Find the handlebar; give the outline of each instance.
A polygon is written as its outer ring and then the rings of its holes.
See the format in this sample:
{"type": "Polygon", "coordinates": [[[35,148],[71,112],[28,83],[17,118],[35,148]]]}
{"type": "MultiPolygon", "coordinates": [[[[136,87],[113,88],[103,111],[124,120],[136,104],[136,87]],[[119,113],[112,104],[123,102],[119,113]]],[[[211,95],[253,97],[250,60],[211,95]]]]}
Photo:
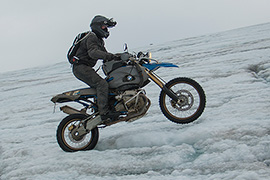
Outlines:
{"type": "Polygon", "coordinates": [[[153,59],[150,57],[149,56],[150,53],[148,52],[144,54],[144,53],[140,51],[139,53],[129,54],[131,53],[126,52],[119,54],[121,58],[121,59],[123,62],[127,62],[128,64],[129,60],[131,62],[136,62],[142,65],[143,64],[148,64],[152,61],[156,62],[157,64],[158,62],[158,61],[154,59],[153,59]]]}

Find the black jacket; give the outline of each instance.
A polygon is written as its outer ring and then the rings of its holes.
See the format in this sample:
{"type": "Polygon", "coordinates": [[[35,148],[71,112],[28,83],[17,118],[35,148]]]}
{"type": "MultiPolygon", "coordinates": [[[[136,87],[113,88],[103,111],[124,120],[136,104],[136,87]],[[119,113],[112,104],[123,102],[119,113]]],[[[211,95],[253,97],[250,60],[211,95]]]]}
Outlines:
{"type": "Polygon", "coordinates": [[[80,46],[76,53],[76,56],[79,57],[80,60],[78,61],[82,64],[85,64],[90,66],[92,67],[96,65],[97,60],[101,59],[105,61],[109,61],[113,59],[114,57],[115,56],[111,53],[107,52],[106,48],[104,47],[104,43],[103,39],[97,37],[95,33],[91,32],[90,33],[90,34],[80,42],[80,46]]]}

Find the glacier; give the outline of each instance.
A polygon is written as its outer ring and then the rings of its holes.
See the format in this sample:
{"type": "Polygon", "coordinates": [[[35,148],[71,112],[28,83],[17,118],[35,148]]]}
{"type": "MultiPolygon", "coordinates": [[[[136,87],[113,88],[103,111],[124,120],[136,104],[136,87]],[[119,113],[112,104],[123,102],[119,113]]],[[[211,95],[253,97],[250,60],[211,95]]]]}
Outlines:
{"type": "Polygon", "coordinates": [[[207,103],[205,110],[201,117],[193,123],[182,125],[173,123],[167,120],[160,111],[158,101],[160,90],[154,83],[149,84],[145,89],[152,102],[152,106],[144,117],[132,123],[123,122],[100,130],[99,142],[94,150],[74,153],[66,153],[59,148],[55,137],[57,126],[66,115],[59,111],[61,104],[57,104],[54,113],[54,105],[50,100],[52,96],[69,90],[86,87],[86,85],[76,79],[72,74],[70,66],[67,61],[50,65],[2,73],[0,77],[0,115],[0,180],[7,180],[25,179],[30,180],[55,180],[70,179],[117,180],[121,179],[130,180],[157,180],[161,179],[172,180],[178,179],[185,180],[196,180],[200,179],[217,180],[221,179],[230,180],[265,180],[270,178],[270,35],[270,23],[266,23],[218,33],[182,39],[156,45],[147,46],[136,50],[151,51],[154,58],[164,62],[171,62],[177,64],[180,68],[162,68],[157,71],[158,75],[167,81],[177,77],[188,77],[198,81],[205,91],[207,103]]]}

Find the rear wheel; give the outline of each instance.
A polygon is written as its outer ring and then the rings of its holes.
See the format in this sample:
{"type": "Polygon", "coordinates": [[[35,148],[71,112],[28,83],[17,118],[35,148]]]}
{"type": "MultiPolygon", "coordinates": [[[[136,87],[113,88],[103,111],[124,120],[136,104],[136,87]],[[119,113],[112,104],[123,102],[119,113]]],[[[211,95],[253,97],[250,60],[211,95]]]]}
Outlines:
{"type": "Polygon", "coordinates": [[[206,102],[206,99],[205,94],[201,86],[195,81],[189,78],[175,78],[167,83],[165,86],[173,91],[178,97],[178,102],[177,102],[173,100],[162,90],[160,94],[160,99],[159,101],[161,110],[166,117],[170,120],[176,123],[180,123],[183,124],[192,122],[198,118],[202,113],[204,110],[206,102]]]}
{"type": "Polygon", "coordinates": [[[99,135],[98,129],[97,127],[93,129],[88,133],[81,136],[76,136],[76,129],[81,126],[83,125],[81,121],[86,118],[87,118],[87,116],[83,114],[71,114],[63,119],[60,123],[58,127],[56,137],[57,135],[57,141],[59,145],[64,151],[68,152],[72,152],[84,150],[89,150],[93,149],[96,145],[98,141],[99,135]]]}

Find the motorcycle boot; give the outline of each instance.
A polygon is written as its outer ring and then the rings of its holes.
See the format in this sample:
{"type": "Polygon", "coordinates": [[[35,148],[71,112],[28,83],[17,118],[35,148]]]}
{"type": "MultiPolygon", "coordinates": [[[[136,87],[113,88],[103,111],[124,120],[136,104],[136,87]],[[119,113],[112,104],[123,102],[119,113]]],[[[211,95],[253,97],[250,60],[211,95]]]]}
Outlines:
{"type": "Polygon", "coordinates": [[[101,119],[103,122],[107,121],[111,122],[116,121],[118,120],[120,115],[121,115],[121,113],[116,111],[108,111],[108,112],[102,115],[101,114],[101,119]]]}

